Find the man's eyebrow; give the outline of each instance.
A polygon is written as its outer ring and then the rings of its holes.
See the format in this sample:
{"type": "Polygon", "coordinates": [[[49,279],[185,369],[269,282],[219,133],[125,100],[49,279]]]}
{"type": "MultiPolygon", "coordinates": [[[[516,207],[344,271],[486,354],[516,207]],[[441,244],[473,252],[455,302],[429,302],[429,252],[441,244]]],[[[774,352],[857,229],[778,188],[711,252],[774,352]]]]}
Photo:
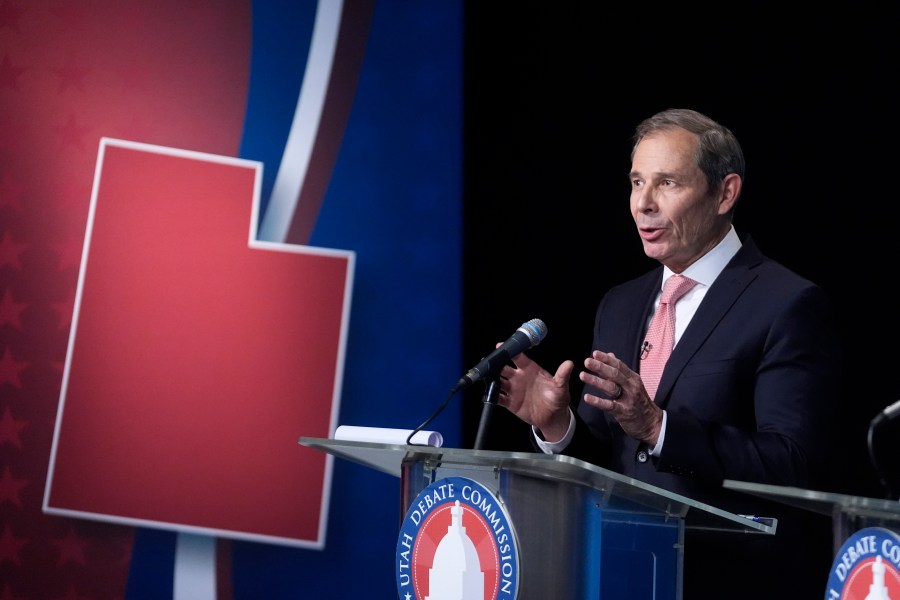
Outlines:
{"type": "Polygon", "coordinates": [[[677,172],[667,171],[654,172],[648,175],[643,174],[639,171],[632,170],[629,174],[629,178],[654,179],[678,179],[679,176],[677,172]]]}

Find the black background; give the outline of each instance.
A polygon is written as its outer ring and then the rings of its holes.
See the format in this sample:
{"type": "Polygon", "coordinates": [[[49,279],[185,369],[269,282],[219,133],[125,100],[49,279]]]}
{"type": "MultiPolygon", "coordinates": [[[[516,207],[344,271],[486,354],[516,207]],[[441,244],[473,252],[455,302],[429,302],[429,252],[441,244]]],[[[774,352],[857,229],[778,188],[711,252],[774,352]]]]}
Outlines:
{"type": "MultiPolygon", "coordinates": [[[[552,372],[567,357],[579,364],[590,349],[594,309],[606,289],[657,264],[644,257],[628,208],[631,133],[639,120],[671,106],[698,109],[732,129],[741,141],[749,167],[734,223],[739,233],[750,233],[764,253],[824,287],[838,307],[846,364],[838,447],[845,448],[851,469],[842,492],[879,497],[883,494],[865,448],[868,423],[878,411],[900,398],[898,325],[894,322],[900,179],[895,88],[898,71],[898,22],[893,16],[861,7],[789,17],[774,8],[746,7],[731,16],[671,7],[662,12],[642,4],[611,9],[600,5],[469,2],[466,6],[464,208],[464,363],[468,369],[528,319],[541,318],[550,332],[529,354],[552,372]]],[[[493,413],[485,449],[530,450],[527,428],[501,408],[493,413]]],[[[475,385],[463,394],[464,442],[472,448],[482,411],[483,386],[475,385]]]]}

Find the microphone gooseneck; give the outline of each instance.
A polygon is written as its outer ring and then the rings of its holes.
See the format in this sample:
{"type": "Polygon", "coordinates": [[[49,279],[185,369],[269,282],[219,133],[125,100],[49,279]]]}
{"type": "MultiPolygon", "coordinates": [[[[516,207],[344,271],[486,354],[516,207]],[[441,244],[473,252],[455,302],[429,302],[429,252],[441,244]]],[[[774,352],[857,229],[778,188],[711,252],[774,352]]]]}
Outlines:
{"type": "Polygon", "coordinates": [[[878,476],[882,487],[889,499],[900,499],[900,489],[895,488],[898,484],[889,477],[879,453],[876,448],[876,435],[886,424],[890,423],[900,415],[900,399],[881,411],[870,421],[867,433],[867,447],[870,461],[878,476]]]}
{"type": "Polygon", "coordinates": [[[431,416],[410,433],[406,441],[406,445],[417,445],[412,443],[413,436],[424,428],[440,414],[448,404],[451,398],[460,390],[471,385],[477,381],[495,379],[501,370],[509,361],[513,357],[541,342],[547,333],[547,326],[539,319],[533,319],[522,324],[508,340],[466,373],[450,391],[443,403],[431,416]]]}

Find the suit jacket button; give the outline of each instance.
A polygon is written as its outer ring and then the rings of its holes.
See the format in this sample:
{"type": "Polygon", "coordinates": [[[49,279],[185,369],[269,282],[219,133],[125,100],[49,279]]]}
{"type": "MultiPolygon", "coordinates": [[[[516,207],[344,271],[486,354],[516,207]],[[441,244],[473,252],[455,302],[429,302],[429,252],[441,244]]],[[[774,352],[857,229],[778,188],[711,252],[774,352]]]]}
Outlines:
{"type": "Polygon", "coordinates": [[[646,463],[647,462],[649,457],[647,451],[642,449],[637,454],[637,458],[638,462],[642,463],[646,463]]]}

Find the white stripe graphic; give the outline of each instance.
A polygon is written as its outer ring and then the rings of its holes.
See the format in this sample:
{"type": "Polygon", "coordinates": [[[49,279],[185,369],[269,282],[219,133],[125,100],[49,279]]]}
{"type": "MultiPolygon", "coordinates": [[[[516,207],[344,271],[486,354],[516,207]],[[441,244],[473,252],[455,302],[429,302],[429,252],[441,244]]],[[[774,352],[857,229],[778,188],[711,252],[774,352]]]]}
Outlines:
{"type": "Polygon", "coordinates": [[[300,191],[306,177],[313,147],[319,127],[326,94],[331,75],[343,7],[343,0],[320,0],[317,9],[306,69],[293,120],[276,177],[269,203],[260,228],[258,239],[264,241],[284,242],[295,213],[300,191]]]}
{"type": "Polygon", "coordinates": [[[216,584],[216,538],[182,532],[177,533],[173,590],[173,600],[216,600],[217,593],[216,584]]]}

